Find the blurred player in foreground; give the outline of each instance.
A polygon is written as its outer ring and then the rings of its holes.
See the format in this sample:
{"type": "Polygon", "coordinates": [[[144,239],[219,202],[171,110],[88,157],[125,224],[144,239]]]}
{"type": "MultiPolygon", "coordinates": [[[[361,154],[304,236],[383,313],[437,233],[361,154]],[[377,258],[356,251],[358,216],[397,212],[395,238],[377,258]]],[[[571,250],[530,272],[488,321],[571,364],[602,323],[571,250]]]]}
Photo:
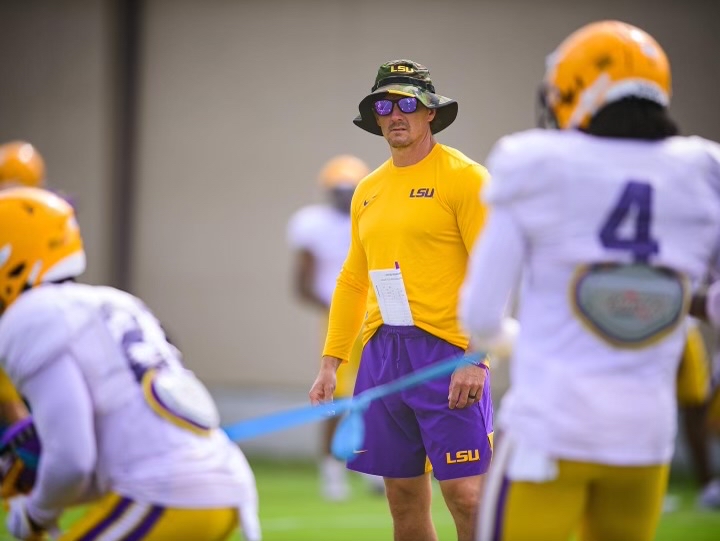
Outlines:
{"type": "MultiPolygon", "coordinates": [[[[41,155],[33,145],[24,141],[13,141],[0,145],[0,190],[18,186],[43,187],[45,183],[45,163],[41,155]]],[[[25,418],[29,415],[27,408],[4,371],[0,369],[0,437],[9,426],[25,418]]]]}
{"type": "Polygon", "coordinates": [[[505,306],[516,279],[523,274],[519,308],[520,331],[511,362],[511,383],[498,414],[499,438],[480,515],[480,541],[568,541],[576,532],[581,540],[652,541],[661,510],[676,433],[676,374],[686,336],[688,303],[692,287],[704,277],[720,240],[720,164],[717,144],[697,137],[681,137],[668,111],[671,90],[669,63],[660,45],[643,30],[621,22],[605,21],[587,25],[571,35],[549,56],[541,96],[543,127],[557,129],[531,130],[500,139],[487,161],[493,179],[483,198],[492,206],[487,229],[474,249],[461,301],[461,317],[477,348],[492,350],[508,347],[503,322],[505,306]]]}
{"type": "MultiPolygon", "coordinates": [[[[350,205],[356,186],[369,172],[367,165],[357,157],[350,155],[339,155],[327,162],[319,174],[319,181],[328,198],[328,204],[306,206],[297,211],[291,218],[288,225],[289,244],[296,252],[294,268],[294,285],[296,294],[300,300],[322,311],[324,318],[324,332],[327,332],[327,315],[336,281],[349,248],[351,235],[350,218],[350,205]]],[[[322,457],[320,468],[322,494],[327,500],[337,501],[346,499],[349,495],[349,486],[344,462],[337,459],[331,453],[332,439],[340,417],[332,417],[322,424],[322,457]]],[[[337,374],[337,385],[333,398],[351,397],[359,363],[362,344],[359,336],[354,345],[348,362],[341,365],[337,374]]],[[[382,478],[370,476],[369,483],[377,490],[384,489],[382,478]]]]}
{"type": "MultiPolygon", "coordinates": [[[[36,479],[29,493],[10,496],[6,527],[17,539],[37,539],[47,530],[64,541],[100,539],[160,541],[185,539],[212,541],[229,539],[240,525],[248,540],[260,540],[255,479],[243,455],[218,427],[219,415],[206,388],[182,366],[180,352],[169,343],[158,321],[139,299],[110,287],[81,285],[73,280],[85,270],[85,254],[72,207],[60,197],[41,189],[14,188],[0,192],[0,363],[31,408],[37,438],[42,444],[36,479]],[[71,505],[92,502],[87,515],[63,533],[57,532],[57,517],[71,505]]],[[[19,448],[25,449],[33,427],[26,426],[19,448]]]]}

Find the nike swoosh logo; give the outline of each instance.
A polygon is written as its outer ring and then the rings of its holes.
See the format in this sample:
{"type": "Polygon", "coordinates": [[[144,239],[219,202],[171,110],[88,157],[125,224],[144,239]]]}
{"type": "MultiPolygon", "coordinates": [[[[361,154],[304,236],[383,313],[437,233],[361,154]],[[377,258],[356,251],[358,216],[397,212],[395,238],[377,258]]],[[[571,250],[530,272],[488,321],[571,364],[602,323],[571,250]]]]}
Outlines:
{"type": "Polygon", "coordinates": [[[369,199],[364,200],[363,205],[364,206],[366,206],[378,196],[374,195],[369,199]]]}
{"type": "Polygon", "coordinates": [[[367,449],[363,449],[365,450],[354,450],[353,453],[355,454],[359,454],[367,452],[367,449]]]}

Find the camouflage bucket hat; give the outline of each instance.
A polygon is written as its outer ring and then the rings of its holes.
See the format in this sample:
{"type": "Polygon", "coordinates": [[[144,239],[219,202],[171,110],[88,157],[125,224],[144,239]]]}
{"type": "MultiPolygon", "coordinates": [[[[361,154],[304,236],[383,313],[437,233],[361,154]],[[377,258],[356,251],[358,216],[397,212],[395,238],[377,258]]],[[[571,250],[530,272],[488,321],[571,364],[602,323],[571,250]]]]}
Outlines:
{"type": "Polygon", "coordinates": [[[430,125],[432,134],[440,132],[451,124],[457,116],[458,106],[456,101],[435,93],[428,68],[411,60],[394,60],[380,66],[371,93],[362,100],[359,105],[359,114],[353,121],[355,125],[373,134],[383,135],[376,121],[373,110],[373,105],[376,100],[381,98],[386,94],[395,94],[405,96],[413,96],[428,109],[436,109],[436,114],[430,125]]]}

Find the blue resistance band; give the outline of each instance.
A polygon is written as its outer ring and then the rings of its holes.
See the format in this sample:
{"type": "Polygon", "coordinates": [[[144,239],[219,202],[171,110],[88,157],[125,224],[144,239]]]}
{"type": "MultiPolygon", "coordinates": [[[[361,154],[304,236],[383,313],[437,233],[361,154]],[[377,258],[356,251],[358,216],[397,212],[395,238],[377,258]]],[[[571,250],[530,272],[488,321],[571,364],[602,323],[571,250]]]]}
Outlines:
{"type": "Polygon", "coordinates": [[[295,427],[304,424],[318,421],[354,411],[360,413],[365,410],[372,401],[450,374],[463,364],[478,364],[486,355],[482,353],[472,353],[442,361],[403,377],[397,379],[386,384],[367,390],[353,398],[347,398],[315,406],[307,405],[242,421],[223,427],[229,438],[236,442],[256,438],[261,436],[295,427]]]}

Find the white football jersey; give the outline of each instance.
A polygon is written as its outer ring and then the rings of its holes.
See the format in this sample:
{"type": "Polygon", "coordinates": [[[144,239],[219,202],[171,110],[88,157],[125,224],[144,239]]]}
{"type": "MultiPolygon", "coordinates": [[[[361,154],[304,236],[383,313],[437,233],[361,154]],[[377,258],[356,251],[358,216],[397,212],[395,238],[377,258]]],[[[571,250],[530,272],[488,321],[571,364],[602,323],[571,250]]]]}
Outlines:
{"type": "Polygon", "coordinates": [[[351,231],[350,215],[327,205],[312,205],[298,210],[289,221],[287,234],[289,243],[292,248],[298,250],[306,250],[314,256],[317,267],[315,275],[314,288],[314,293],[329,306],[339,273],[346,257],[350,245],[351,231]]]}
{"type": "MultiPolygon", "coordinates": [[[[483,196],[498,212],[510,217],[522,240],[522,281],[518,312],[521,328],[511,364],[511,386],[500,407],[498,425],[519,440],[564,459],[625,465],[659,464],[671,459],[675,432],[675,377],[685,337],[684,318],[690,288],[704,278],[720,242],[720,165],[715,144],[697,137],[674,137],[658,142],[593,137],[577,131],[532,130],[505,137],[498,142],[487,161],[493,179],[483,196]],[[656,273],[657,266],[672,269],[656,273]]],[[[494,283],[477,285],[482,289],[493,289],[494,283]]]]}
{"type": "MultiPolygon", "coordinates": [[[[170,423],[152,410],[145,398],[139,379],[149,369],[181,363],[179,352],[167,342],[159,323],[141,301],[130,294],[108,287],[64,283],[41,285],[22,294],[0,318],[0,358],[4,368],[21,393],[33,376],[60,359],[71,359],[81,373],[91,400],[97,446],[96,482],[101,493],[112,491],[139,501],[174,507],[238,507],[254,496],[254,479],[244,456],[220,429],[215,429],[208,435],[199,435],[170,423]]],[[[60,381],[48,391],[61,394],[66,391],[60,381]]]]}

